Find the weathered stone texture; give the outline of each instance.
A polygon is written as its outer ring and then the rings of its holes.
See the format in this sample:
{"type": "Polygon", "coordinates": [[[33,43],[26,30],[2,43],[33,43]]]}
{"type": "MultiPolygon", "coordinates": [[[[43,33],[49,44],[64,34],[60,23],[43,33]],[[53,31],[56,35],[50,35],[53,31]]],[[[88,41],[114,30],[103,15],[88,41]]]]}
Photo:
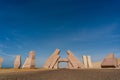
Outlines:
{"type": "Polygon", "coordinates": [[[25,63],[24,63],[22,68],[35,68],[36,66],[36,56],[35,58],[36,54],[35,51],[31,51],[29,54],[29,56],[30,57],[26,58],[25,63]]]}
{"type": "Polygon", "coordinates": [[[73,66],[74,69],[81,68],[83,68],[83,64],[79,61],[77,57],[73,55],[73,53],[69,50],[67,51],[68,57],[68,59],[73,66]]]}
{"type": "Polygon", "coordinates": [[[82,59],[83,57],[83,60],[84,68],[88,68],[88,65],[87,56],[83,55],[82,59]]]}
{"type": "Polygon", "coordinates": [[[88,64],[88,68],[93,68],[93,65],[91,60],[91,56],[87,56],[88,64]]]}
{"type": "Polygon", "coordinates": [[[3,60],[4,59],[0,57],[0,69],[2,66],[3,60]]]}
{"type": "Polygon", "coordinates": [[[117,58],[115,58],[114,54],[110,54],[106,57],[105,57],[101,65],[102,68],[116,68],[117,66],[117,58]]]}
{"type": "Polygon", "coordinates": [[[70,50],[67,51],[68,55],[68,57],[66,58],[60,58],[59,54],[60,52],[59,48],[58,50],[57,48],[54,53],[49,57],[44,66],[44,68],[52,69],[56,69],[59,68],[58,65],[60,62],[66,62],[68,64],[68,68],[73,69],[77,69],[82,67],[82,66],[81,62],[77,59],[77,56],[76,58],[70,50]]]}
{"type": "Polygon", "coordinates": [[[21,56],[19,55],[17,55],[15,60],[14,63],[14,68],[20,68],[21,66],[21,56]]]}
{"type": "Polygon", "coordinates": [[[61,57],[59,56],[60,50],[58,49],[57,48],[54,52],[48,59],[44,65],[44,68],[50,68],[50,69],[54,68],[54,64],[56,69],[57,65],[57,60],[61,57]],[[55,66],[55,64],[56,64],[56,65],[55,66]]]}

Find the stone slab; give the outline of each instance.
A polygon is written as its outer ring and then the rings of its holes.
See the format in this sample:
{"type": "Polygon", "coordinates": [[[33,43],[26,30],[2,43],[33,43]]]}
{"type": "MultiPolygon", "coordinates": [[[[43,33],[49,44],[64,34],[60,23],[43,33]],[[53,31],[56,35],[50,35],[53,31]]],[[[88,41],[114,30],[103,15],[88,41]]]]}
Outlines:
{"type": "Polygon", "coordinates": [[[14,68],[20,68],[21,66],[21,56],[19,55],[17,55],[15,60],[14,63],[14,68]]]}
{"type": "Polygon", "coordinates": [[[106,57],[105,57],[101,65],[102,68],[116,68],[117,66],[117,58],[115,58],[114,54],[110,54],[106,57]]]}

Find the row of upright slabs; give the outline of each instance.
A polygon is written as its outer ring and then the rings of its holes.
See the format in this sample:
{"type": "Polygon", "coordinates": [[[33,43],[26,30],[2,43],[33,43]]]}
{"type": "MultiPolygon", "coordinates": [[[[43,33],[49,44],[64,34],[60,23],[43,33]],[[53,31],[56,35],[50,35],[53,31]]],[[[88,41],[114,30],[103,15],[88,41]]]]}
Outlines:
{"type": "MultiPolygon", "coordinates": [[[[80,62],[78,58],[69,50],[67,52],[68,55],[67,58],[62,58],[58,55],[60,54],[60,49],[56,49],[52,55],[50,56],[46,62],[43,67],[49,69],[58,69],[59,67],[59,63],[62,62],[66,62],[67,64],[67,68],[70,69],[77,69],[81,68],[79,69],[89,68],[93,68],[93,64],[91,60],[91,58],[92,57],[83,55],[82,60],[83,58],[83,62],[80,62]]],[[[115,58],[114,54],[110,54],[106,57],[105,57],[101,64],[101,68],[116,68],[118,67],[117,58],[115,58]]],[[[33,51],[32,50],[29,54],[29,57],[27,57],[22,67],[23,68],[31,68],[29,69],[33,68],[36,68],[36,53],[33,51]]],[[[17,55],[15,60],[14,63],[14,68],[19,68],[17,69],[21,68],[21,56],[19,55],[17,55]]],[[[3,58],[0,58],[0,67],[2,66],[3,58]]]]}

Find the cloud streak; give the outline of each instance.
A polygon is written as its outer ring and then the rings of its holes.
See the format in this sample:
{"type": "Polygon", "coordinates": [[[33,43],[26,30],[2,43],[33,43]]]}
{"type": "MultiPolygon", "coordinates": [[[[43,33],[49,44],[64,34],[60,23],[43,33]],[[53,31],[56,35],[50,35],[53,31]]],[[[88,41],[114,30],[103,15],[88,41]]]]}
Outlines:
{"type": "Polygon", "coordinates": [[[16,57],[16,55],[11,55],[6,53],[2,50],[0,50],[0,55],[2,55],[12,57],[16,57]]]}
{"type": "Polygon", "coordinates": [[[104,39],[108,38],[106,39],[116,39],[120,37],[119,35],[113,34],[113,32],[117,29],[118,25],[116,24],[110,24],[110,25],[98,27],[93,29],[84,29],[78,32],[78,34],[76,34],[72,37],[73,39],[71,40],[76,41],[91,41],[104,39]]]}

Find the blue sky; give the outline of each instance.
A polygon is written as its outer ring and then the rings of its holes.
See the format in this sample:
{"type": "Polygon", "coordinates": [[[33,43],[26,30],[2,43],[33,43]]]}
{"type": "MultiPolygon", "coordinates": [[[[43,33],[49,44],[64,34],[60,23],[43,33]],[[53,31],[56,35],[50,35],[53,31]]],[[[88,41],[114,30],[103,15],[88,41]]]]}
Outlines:
{"type": "Polygon", "coordinates": [[[120,1],[118,0],[0,0],[0,56],[4,58],[4,61],[3,66],[6,67],[13,66],[13,62],[15,58],[18,54],[22,56],[22,64],[28,55],[29,51],[33,50],[36,51],[37,63],[37,67],[42,67],[47,58],[53,53],[56,48],[62,49],[61,50],[61,57],[67,57],[66,50],[70,49],[74,54],[75,55],[81,60],[82,55],[91,55],[93,61],[100,61],[109,53],[115,53],[116,57],[120,57],[120,4],[119,6],[120,1]]]}

